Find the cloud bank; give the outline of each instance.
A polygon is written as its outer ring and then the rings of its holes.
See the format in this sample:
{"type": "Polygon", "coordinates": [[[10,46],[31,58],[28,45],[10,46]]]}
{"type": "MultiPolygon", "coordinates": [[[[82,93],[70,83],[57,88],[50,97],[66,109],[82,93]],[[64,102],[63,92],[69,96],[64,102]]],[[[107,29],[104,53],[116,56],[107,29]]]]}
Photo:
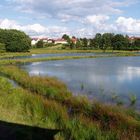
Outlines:
{"type": "Polygon", "coordinates": [[[94,36],[97,32],[101,32],[102,33],[107,32],[111,32],[127,34],[133,34],[140,35],[140,19],[136,19],[131,17],[126,17],[123,15],[124,11],[122,7],[128,7],[133,5],[134,4],[138,3],[138,1],[136,0],[132,1],[128,0],[121,0],[123,1],[117,0],[81,0],[42,0],[36,1],[38,0],[6,0],[8,5],[16,11],[20,13],[24,13],[26,16],[29,15],[36,18],[36,22],[35,23],[23,25],[22,22],[20,22],[6,18],[7,19],[0,19],[0,28],[17,29],[24,31],[31,36],[60,36],[65,33],[72,35],[75,35],[81,37],[85,36],[90,37],[94,36]],[[40,20],[45,21],[53,22],[52,25],[43,24],[39,22],[40,20]]]}

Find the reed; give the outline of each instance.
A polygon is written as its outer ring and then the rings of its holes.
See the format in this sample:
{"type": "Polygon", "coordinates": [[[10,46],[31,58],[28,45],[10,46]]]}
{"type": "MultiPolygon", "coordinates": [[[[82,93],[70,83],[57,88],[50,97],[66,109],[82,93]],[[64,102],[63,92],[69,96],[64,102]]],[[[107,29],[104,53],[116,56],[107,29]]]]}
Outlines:
{"type": "Polygon", "coordinates": [[[70,118],[65,107],[58,103],[58,102],[46,99],[34,93],[35,94],[33,94],[28,91],[21,88],[15,88],[6,80],[8,79],[2,78],[0,76],[0,83],[3,85],[0,85],[0,106],[1,112],[0,119],[4,121],[5,121],[29,125],[34,126],[38,126],[44,128],[55,128],[60,129],[63,131],[55,137],[57,138],[55,139],[73,139],[77,140],[82,139],[95,139],[100,140],[102,139],[107,140],[111,138],[116,139],[115,133],[110,131],[106,132],[103,132],[97,125],[92,122],[92,120],[86,118],[82,115],[78,115],[72,118],[70,118]]]}
{"type": "Polygon", "coordinates": [[[133,94],[129,96],[130,104],[130,106],[134,106],[136,104],[137,100],[137,99],[136,95],[133,95],[133,94]]]}
{"type": "Polygon", "coordinates": [[[0,106],[1,112],[0,119],[7,121],[11,121],[24,124],[32,125],[36,125],[41,127],[50,128],[59,128],[63,130],[58,136],[57,138],[69,139],[73,139],[77,140],[82,139],[86,139],[109,140],[126,139],[130,140],[134,138],[137,139],[140,137],[140,114],[135,112],[131,110],[125,109],[123,107],[103,104],[96,102],[89,101],[86,97],[80,96],[75,97],[68,90],[65,84],[57,79],[49,77],[29,76],[29,74],[23,70],[15,66],[11,65],[5,66],[0,66],[0,72],[6,75],[11,79],[15,80],[21,87],[19,88],[14,88],[4,79],[0,77],[0,106]]]}

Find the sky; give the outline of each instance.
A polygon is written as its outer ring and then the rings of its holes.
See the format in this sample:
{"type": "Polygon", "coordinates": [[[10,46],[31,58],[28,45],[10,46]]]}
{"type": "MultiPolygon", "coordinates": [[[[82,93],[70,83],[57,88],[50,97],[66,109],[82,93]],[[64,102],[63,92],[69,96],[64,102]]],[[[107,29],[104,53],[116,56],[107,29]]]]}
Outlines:
{"type": "Polygon", "coordinates": [[[29,36],[34,37],[60,37],[64,34],[67,34],[71,36],[83,37],[87,37],[92,38],[97,33],[102,33],[109,32],[113,33],[126,34],[130,36],[140,36],[140,0],[0,0],[0,28],[5,29],[17,29],[26,32],[29,36]]]}

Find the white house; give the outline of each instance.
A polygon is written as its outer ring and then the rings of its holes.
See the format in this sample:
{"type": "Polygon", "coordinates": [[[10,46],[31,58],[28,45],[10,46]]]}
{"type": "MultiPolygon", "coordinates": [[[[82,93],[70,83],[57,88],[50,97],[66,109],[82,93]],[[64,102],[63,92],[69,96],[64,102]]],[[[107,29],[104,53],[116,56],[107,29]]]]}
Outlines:
{"type": "Polygon", "coordinates": [[[44,37],[46,38],[41,38],[41,41],[42,39],[44,43],[47,43],[48,42],[48,38],[44,37]]]}
{"type": "Polygon", "coordinates": [[[38,38],[32,38],[31,43],[31,45],[35,45],[40,39],[38,38]]]}
{"type": "Polygon", "coordinates": [[[31,45],[35,45],[39,40],[43,40],[44,43],[48,43],[61,44],[67,44],[68,42],[64,39],[60,38],[60,40],[58,37],[58,39],[44,38],[32,38],[31,45]]]}
{"type": "Polygon", "coordinates": [[[62,39],[56,39],[54,40],[54,44],[67,44],[68,42],[64,39],[60,38],[62,39]]]}

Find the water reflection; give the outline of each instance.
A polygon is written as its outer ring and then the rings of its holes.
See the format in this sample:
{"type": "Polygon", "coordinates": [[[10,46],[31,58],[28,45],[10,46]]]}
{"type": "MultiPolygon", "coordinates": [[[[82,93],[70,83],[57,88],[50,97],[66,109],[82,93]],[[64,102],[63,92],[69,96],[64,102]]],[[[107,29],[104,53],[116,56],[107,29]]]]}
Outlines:
{"type": "Polygon", "coordinates": [[[1,59],[21,59],[36,58],[42,58],[51,57],[55,57],[70,56],[108,56],[116,53],[54,53],[52,54],[34,54],[27,56],[13,56],[15,57],[11,56],[13,57],[0,58],[1,59]]]}
{"type": "Polygon", "coordinates": [[[22,66],[22,68],[27,70],[30,74],[31,75],[38,75],[45,76],[43,75],[55,76],[62,80],[68,85],[69,89],[73,91],[74,94],[85,94],[90,98],[95,98],[95,97],[101,100],[107,100],[108,102],[108,98],[104,99],[113,92],[120,96],[124,98],[124,101],[128,96],[128,94],[133,93],[135,93],[138,99],[140,99],[140,93],[139,95],[140,87],[140,57],[112,57],[110,58],[104,58],[90,59],[68,60],[54,61],[44,62],[34,63],[22,66]],[[82,89],[81,91],[81,87],[83,87],[82,89]],[[106,95],[105,97],[103,96],[106,95]]]}

